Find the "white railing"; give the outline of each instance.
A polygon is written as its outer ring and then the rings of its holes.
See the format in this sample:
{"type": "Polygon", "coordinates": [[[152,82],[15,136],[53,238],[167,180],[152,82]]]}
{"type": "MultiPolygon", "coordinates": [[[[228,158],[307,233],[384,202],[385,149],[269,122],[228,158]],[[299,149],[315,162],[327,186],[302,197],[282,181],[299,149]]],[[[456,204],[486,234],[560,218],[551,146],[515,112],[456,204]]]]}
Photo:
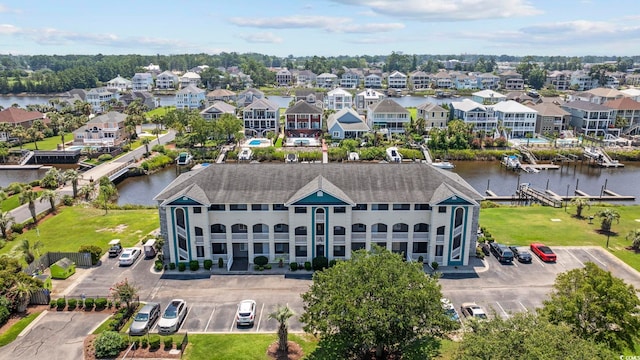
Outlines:
{"type": "Polygon", "coordinates": [[[204,242],[204,236],[195,236],[195,240],[196,244],[203,244],[204,242]]]}
{"type": "Polygon", "coordinates": [[[354,240],[366,240],[366,233],[352,233],[351,237],[353,241],[354,240]]]}
{"type": "Polygon", "coordinates": [[[296,235],[295,238],[295,242],[298,243],[306,243],[307,241],[307,236],[305,235],[296,235]]]}
{"type": "Polygon", "coordinates": [[[387,237],[387,233],[372,233],[371,238],[374,239],[386,239],[387,237]]]}
{"type": "Polygon", "coordinates": [[[210,238],[212,241],[217,240],[226,240],[226,234],[224,233],[220,233],[218,234],[212,234],[211,233],[210,238]]]}
{"type": "Polygon", "coordinates": [[[323,214],[316,214],[316,222],[323,223],[325,220],[325,215],[323,214]]]}
{"type": "Polygon", "coordinates": [[[437,235],[436,238],[436,242],[444,242],[445,236],[443,235],[437,235]]]}
{"type": "Polygon", "coordinates": [[[246,233],[233,233],[232,236],[232,240],[248,240],[248,234],[246,233]]]}
{"type": "Polygon", "coordinates": [[[183,228],[176,226],[178,236],[182,236],[186,238],[186,230],[183,228]]]}
{"type": "Polygon", "coordinates": [[[413,235],[414,240],[425,240],[429,238],[429,233],[414,233],[414,237],[413,235]]]}
{"type": "Polygon", "coordinates": [[[408,233],[393,233],[392,236],[392,240],[396,240],[396,239],[400,240],[404,240],[408,239],[408,233]]]}
{"type": "Polygon", "coordinates": [[[268,240],[269,238],[269,233],[254,233],[253,235],[253,239],[256,240],[268,240]]]}
{"type": "Polygon", "coordinates": [[[289,238],[289,233],[274,233],[274,239],[277,240],[288,240],[289,238]]]}
{"type": "Polygon", "coordinates": [[[334,235],[334,242],[337,243],[344,243],[346,239],[346,236],[344,235],[334,235]]]}

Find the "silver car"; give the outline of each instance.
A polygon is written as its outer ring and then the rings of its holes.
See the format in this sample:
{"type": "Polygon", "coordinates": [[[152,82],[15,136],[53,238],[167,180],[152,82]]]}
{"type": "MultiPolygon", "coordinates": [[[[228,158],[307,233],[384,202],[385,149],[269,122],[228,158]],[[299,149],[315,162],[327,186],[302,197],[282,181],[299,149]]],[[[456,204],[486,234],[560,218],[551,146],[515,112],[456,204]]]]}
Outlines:
{"type": "Polygon", "coordinates": [[[173,299],[167,306],[158,323],[158,333],[169,333],[176,332],[185,318],[187,313],[187,306],[185,301],[181,299],[173,299]]]}
{"type": "Polygon", "coordinates": [[[129,335],[143,335],[147,333],[153,326],[158,318],[160,313],[160,303],[147,303],[136,315],[129,329],[129,335]]]}
{"type": "Polygon", "coordinates": [[[236,316],[236,321],[238,326],[243,325],[254,325],[256,302],[253,300],[244,300],[239,303],[236,316]]]}

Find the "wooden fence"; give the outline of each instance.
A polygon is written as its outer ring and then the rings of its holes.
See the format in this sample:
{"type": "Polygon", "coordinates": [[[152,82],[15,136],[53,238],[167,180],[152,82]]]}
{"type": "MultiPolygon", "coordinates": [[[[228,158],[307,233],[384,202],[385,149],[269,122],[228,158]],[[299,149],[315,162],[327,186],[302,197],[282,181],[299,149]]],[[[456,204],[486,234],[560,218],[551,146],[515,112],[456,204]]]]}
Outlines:
{"type": "Polygon", "coordinates": [[[75,263],[77,267],[92,267],[91,259],[91,255],[89,253],[69,252],[47,252],[39,258],[34,261],[30,265],[23,269],[23,273],[24,272],[31,275],[43,271],[47,268],[52,264],[65,257],[69,259],[75,263]]]}

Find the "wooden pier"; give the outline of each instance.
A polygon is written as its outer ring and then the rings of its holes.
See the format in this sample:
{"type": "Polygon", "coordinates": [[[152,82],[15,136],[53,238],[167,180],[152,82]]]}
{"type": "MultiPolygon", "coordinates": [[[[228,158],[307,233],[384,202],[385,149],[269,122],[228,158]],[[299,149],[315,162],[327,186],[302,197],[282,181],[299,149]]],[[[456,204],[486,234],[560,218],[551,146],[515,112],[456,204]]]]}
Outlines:
{"type": "Polygon", "coordinates": [[[543,191],[531,187],[526,184],[522,184],[515,195],[498,195],[489,189],[485,190],[486,195],[485,200],[502,202],[507,201],[519,202],[524,201],[533,201],[544,205],[558,208],[562,206],[563,202],[568,202],[575,198],[586,198],[591,201],[604,201],[608,202],[619,201],[634,201],[636,196],[625,195],[621,195],[607,189],[603,189],[602,195],[592,195],[580,190],[575,190],[574,195],[566,196],[561,196],[552,191],[547,189],[543,191]]]}

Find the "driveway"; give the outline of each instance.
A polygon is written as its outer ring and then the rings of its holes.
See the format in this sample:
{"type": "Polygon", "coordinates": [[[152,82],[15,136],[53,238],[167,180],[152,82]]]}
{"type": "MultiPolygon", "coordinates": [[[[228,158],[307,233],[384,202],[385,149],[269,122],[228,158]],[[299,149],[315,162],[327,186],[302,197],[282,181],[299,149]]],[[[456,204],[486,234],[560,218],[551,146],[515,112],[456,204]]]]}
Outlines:
{"type": "Polygon", "coordinates": [[[47,311],[31,324],[30,329],[23,331],[23,336],[19,336],[16,340],[0,349],[0,360],[27,359],[37,359],[58,360],[83,359],[83,342],[87,335],[110,315],[106,313],[96,313],[47,311]]]}

